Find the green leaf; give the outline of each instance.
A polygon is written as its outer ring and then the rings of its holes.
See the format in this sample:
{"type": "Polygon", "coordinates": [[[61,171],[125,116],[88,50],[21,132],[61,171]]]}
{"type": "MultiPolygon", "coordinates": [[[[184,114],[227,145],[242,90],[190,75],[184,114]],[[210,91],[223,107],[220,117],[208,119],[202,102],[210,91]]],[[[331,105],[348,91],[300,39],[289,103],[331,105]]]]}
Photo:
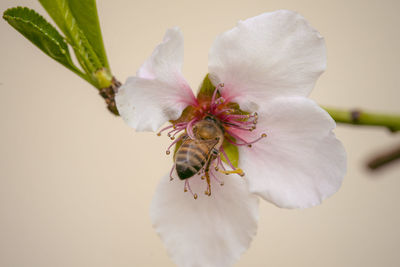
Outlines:
{"type": "MultiPolygon", "coordinates": [[[[236,168],[238,167],[239,155],[238,147],[224,140],[223,145],[222,145],[224,150],[233,166],[236,168]]],[[[224,162],[228,163],[223,154],[221,152],[221,158],[224,162]]]]}
{"type": "Polygon", "coordinates": [[[98,17],[97,9],[95,0],[68,0],[69,6],[80,28],[102,63],[102,65],[109,69],[109,66],[106,54],[102,37],[100,25],[98,17]]]}
{"type": "MultiPolygon", "coordinates": [[[[90,44],[84,33],[80,27],[70,8],[68,0],[39,0],[39,1],[57,25],[65,35],[68,43],[72,46],[75,52],[77,58],[82,67],[88,74],[92,75],[98,70],[104,67],[99,58],[90,44]]],[[[91,77],[96,83],[95,77],[91,76],[91,77]]]]}
{"type": "Polygon", "coordinates": [[[211,99],[215,89],[215,86],[214,86],[209,78],[209,74],[207,74],[203,80],[202,84],[197,95],[197,100],[198,98],[199,102],[207,101],[207,100],[211,99]]]}
{"type": "Polygon", "coordinates": [[[84,79],[88,79],[73,63],[70,56],[67,44],[57,30],[35,11],[25,7],[17,7],[15,8],[10,8],[4,12],[3,17],[8,23],[23,35],[45,53],[52,58],[79,75],[84,79]]]}

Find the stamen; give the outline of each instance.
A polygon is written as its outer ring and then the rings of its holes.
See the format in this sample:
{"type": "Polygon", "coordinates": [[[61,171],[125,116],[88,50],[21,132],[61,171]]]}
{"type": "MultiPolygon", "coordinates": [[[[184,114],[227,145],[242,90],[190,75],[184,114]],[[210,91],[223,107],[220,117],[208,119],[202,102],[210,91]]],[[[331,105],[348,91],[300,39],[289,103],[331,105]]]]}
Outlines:
{"type": "Polygon", "coordinates": [[[263,138],[267,137],[267,135],[266,133],[262,133],[260,137],[254,140],[249,142],[242,138],[236,134],[228,130],[227,129],[227,133],[228,133],[233,137],[243,142],[244,143],[238,143],[233,141],[228,138],[226,138],[227,141],[233,144],[238,146],[242,146],[246,145],[251,147],[251,144],[253,144],[257,142],[263,138]]]}
{"type": "Polygon", "coordinates": [[[177,127],[173,130],[169,132],[168,132],[167,136],[168,134],[168,138],[169,136],[171,140],[174,140],[176,135],[186,128],[186,126],[179,126],[181,127],[177,127]]]}
{"type": "MultiPolygon", "coordinates": [[[[220,150],[224,156],[224,158],[225,158],[227,162],[234,171],[236,169],[233,165],[226,153],[223,147],[221,146],[220,150]]],[[[222,160],[223,159],[220,159],[221,160],[221,164],[223,167],[222,160]]],[[[225,167],[224,170],[225,172],[225,167]]]]}
{"type": "Polygon", "coordinates": [[[171,134],[177,130],[175,129],[172,130],[167,133],[167,135],[170,139],[171,138],[172,141],[174,138],[172,138],[171,134]]]}
{"type": "Polygon", "coordinates": [[[215,175],[213,172],[210,172],[212,178],[215,180],[222,186],[224,185],[224,182],[220,181],[215,175]]]}
{"type": "Polygon", "coordinates": [[[218,170],[218,171],[227,175],[230,174],[237,174],[243,177],[244,175],[244,171],[243,173],[242,169],[238,168],[237,169],[229,171],[218,170]]]}
{"type": "Polygon", "coordinates": [[[190,186],[188,179],[185,180],[184,188],[184,192],[187,192],[189,189],[189,191],[192,195],[194,198],[195,199],[199,198],[198,197],[196,193],[193,193],[193,192],[190,186]]]}
{"type": "Polygon", "coordinates": [[[227,112],[234,112],[234,109],[223,109],[219,110],[219,111],[214,113],[215,116],[221,115],[222,113],[227,112]]]}
{"type": "Polygon", "coordinates": [[[220,89],[224,87],[224,85],[225,84],[221,83],[217,85],[213,93],[212,100],[211,98],[210,109],[212,113],[215,109],[215,107],[224,102],[225,100],[221,97],[216,100],[216,97],[217,93],[219,90],[220,89]],[[217,101],[222,101],[221,103],[217,103],[217,101]]]}
{"type": "Polygon", "coordinates": [[[175,168],[175,164],[173,164],[173,166],[170,172],[170,176],[169,174],[170,178],[170,182],[171,181],[175,178],[172,177],[172,174],[175,168]]]}
{"type": "MultiPolygon", "coordinates": [[[[229,114],[224,118],[227,119],[236,119],[234,120],[243,119],[241,120],[246,119],[257,119],[258,117],[257,113],[253,113],[255,114],[229,114]]],[[[251,122],[250,120],[249,122],[251,122]]]]}
{"type": "Polygon", "coordinates": [[[218,171],[218,166],[221,166],[223,170],[226,170],[222,162],[222,160],[220,154],[218,154],[217,161],[216,171],[217,169],[218,171]]]}
{"type": "Polygon", "coordinates": [[[171,138],[174,137],[174,139],[176,135],[181,132],[186,128],[184,127],[181,128],[174,133],[171,138]]]}
{"type": "Polygon", "coordinates": [[[174,125],[169,125],[171,126],[168,126],[164,128],[163,128],[156,134],[159,136],[161,136],[161,133],[166,130],[174,127],[174,125]]]}
{"type": "Polygon", "coordinates": [[[233,119],[247,119],[251,118],[251,115],[249,114],[244,115],[240,114],[230,114],[226,116],[226,118],[233,119]]]}
{"type": "Polygon", "coordinates": [[[222,88],[225,86],[223,85],[225,84],[221,83],[217,85],[213,93],[211,101],[211,105],[213,105],[215,101],[216,95],[218,91],[218,89],[222,88]]]}
{"type": "Polygon", "coordinates": [[[184,122],[182,123],[173,124],[161,129],[157,134],[157,136],[161,136],[161,134],[162,132],[171,128],[175,129],[180,126],[185,125],[188,123],[184,122]]]}
{"type": "Polygon", "coordinates": [[[166,153],[168,156],[170,153],[170,151],[171,147],[181,140],[185,135],[182,135],[179,137],[171,143],[169,147],[167,148],[166,153]]]}
{"type": "Polygon", "coordinates": [[[188,123],[186,127],[186,131],[188,135],[191,139],[195,139],[193,131],[193,124],[199,119],[195,118],[193,119],[188,123]]]}
{"type": "Polygon", "coordinates": [[[224,103],[225,99],[223,97],[219,97],[221,98],[216,99],[214,103],[214,107],[219,105],[220,104],[224,103]]]}
{"type": "Polygon", "coordinates": [[[233,124],[229,123],[228,125],[233,128],[240,130],[251,131],[255,129],[256,128],[255,126],[241,125],[233,124]]]}

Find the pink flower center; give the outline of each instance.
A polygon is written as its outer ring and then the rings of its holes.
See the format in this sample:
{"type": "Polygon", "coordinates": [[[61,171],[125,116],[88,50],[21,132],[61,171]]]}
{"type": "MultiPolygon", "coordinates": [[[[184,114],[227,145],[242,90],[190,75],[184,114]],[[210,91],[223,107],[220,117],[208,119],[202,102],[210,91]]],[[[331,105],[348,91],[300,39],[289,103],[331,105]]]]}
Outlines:
{"type": "MultiPolygon", "coordinates": [[[[221,142],[215,141],[220,144],[213,147],[208,151],[207,158],[195,174],[199,175],[201,179],[207,181],[207,187],[205,194],[210,196],[211,192],[210,177],[221,185],[225,184],[217,178],[214,172],[220,172],[226,174],[230,174],[235,173],[244,177],[244,172],[239,168],[235,168],[223,147],[222,142],[224,140],[235,146],[246,146],[250,147],[255,143],[267,136],[265,133],[255,140],[247,140],[241,136],[240,132],[247,133],[256,129],[258,114],[254,113],[250,114],[242,111],[236,103],[229,103],[220,95],[219,91],[225,85],[221,84],[215,88],[211,98],[201,99],[197,99],[197,105],[187,107],[178,120],[172,121],[172,125],[166,127],[160,130],[156,135],[160,136],[162,132],[167,132],[167,134],[173,141],[167,149],[165,154],[169,155],[172,147],[178,144],[179,145],[186,140],[198,140],[197,144],[202,141],[195,135],[196,125],[207,118],[212,118],[221,129],[223,134],[215,140],[222,138],[221,142]],[[224,158],[231,170],[227,170],[222,162],[224,158]],[[212,163],[214,163],[214,168],[209,168],[212,163]]],[[[189,191],[196,200],[198,195],[192,191],[189,183],[189,179],[185,179],[184,192],[189,191]]],[[[173,180],[173,172],[176,167],[176,163],[171,170],[170,175],[171,180],[173,180]]]]}

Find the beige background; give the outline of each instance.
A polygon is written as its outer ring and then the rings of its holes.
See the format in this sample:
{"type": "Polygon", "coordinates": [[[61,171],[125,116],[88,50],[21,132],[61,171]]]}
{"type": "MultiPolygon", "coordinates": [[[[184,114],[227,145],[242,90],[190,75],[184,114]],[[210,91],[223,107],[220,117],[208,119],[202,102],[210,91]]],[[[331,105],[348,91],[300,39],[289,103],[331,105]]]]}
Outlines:
{"type": "MultiPolygon", "coordinates": [[[[7,24],[1,20],[0,84],[0,266],[56,267],[61,266],[114,266],[174,266],[150,223],[148,212],[149,205],[158,180],[171,167],[171,160],[163,153],[170,140],[150,133],[136,133],[108,112],[94,88],[44,55],[7,24]]],[[[207,52],[216,35],[234,26],[237,20],[282,8],[299,11],[326,39],[328,50],[328,70],[319,80],[311,97],[322,104],[344,107],[367,107],[375,110],[400,113],[399,71],[400,53],[400,1],[302,1],[298,0],[196,1],[111,1],[99,0],[98,5],[105,43],[113,72],[122,81],[134,73],[162,38],[166,28],[177,25],[182,28],[185,38],[185,58],[184,73],[193,88],[197,87],[207,71],[207,52]]],[[[265,202],[261,203],[259,229],[250,249],[243,256],[236,266],[364,266],[400,266],[400,163],[374,175],[367,172],[363,165],[370,155],[399,141],[399,136],[390,135],[383,129],[358,128],[339,126],[336,132],[347,149],[349,168],[341,190],[319,207],[303,210],[283,210],[265,202]]],[[[36,1],[1,0],[0,10],[17,5],[29,6],[44,14],[43,10],[36,1]]]]}

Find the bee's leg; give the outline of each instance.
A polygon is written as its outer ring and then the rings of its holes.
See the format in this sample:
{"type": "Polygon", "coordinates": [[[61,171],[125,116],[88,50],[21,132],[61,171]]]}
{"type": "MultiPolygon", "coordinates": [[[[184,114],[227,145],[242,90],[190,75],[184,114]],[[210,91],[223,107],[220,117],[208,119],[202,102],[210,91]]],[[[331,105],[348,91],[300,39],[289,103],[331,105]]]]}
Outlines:
{"type": "Polygon", "coordinates": [[[245,175],[242,169],[238,168],[237,168],[234,170],[229,171],[221,170],[217,168],[216,170],[227,175],[232,174],[238,174],[238,175],[243,177],[245,175]]]}
{"type": "Polygon", "coordinates": [[[208,186],[206,191],[205,192],[206,195],[211,196],[211,190],[210,175],[209,171],[211,163],[217,156],[218,154],[218,150],[214,148],[213,148],[212,152],[211,152],[207,162],[205,166],[205,175],[206,181],[208,186]]]}

